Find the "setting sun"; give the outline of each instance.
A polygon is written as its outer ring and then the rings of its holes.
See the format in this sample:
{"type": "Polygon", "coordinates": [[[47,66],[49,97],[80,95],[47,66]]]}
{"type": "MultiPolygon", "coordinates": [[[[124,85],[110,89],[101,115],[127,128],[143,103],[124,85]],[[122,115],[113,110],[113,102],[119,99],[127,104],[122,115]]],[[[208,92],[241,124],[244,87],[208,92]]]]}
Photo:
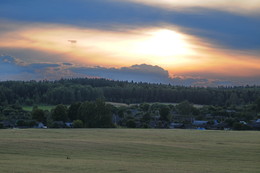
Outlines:
{"type": "Polygon", "coordinates": [[[166,29],[157,29],[159,30],[154,30],[146,33],[144,39],[136,44],[136,48],[134,51],[139,54],[142,55],[146,55],[154,57],[169,58],[169,57],[173,58],[176,56],[191,54],[194,52],[188,47],[190,47],[184,36],[174,31],[166,29]]]}

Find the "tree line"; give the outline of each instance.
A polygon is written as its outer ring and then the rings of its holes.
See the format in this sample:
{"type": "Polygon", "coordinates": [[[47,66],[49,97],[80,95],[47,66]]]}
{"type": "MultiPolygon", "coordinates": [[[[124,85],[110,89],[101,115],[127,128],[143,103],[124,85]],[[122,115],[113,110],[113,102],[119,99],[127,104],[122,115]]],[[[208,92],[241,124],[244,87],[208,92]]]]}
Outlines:
{"type": "Polygon", "coordinates": [[[260,97],[260,86],[223,87],[214,88],[204,87],[191,87],[177,86],[161,84],[139,83],[123,81],[116,81],[104,79],[77,78],[75,79],[63,79],[55,81],[8,81],[0,82],[0,105],[8,105],[12,104],[23,105],[48,104],[50,105],[65,104],[71,104],[76,102],[93,101],[99,98],[103,99],[107,101],[125,103],[129,104],[133,103],[154,102],[165,102],[178,103],[186,100],[194,104],[213,105],[221,106],[242,105],[253,103],[256,99],[260,97]]]}
{"type": "Polygon", "coordinates": [[[76,102],[69,105],[58,104],[51,109],[45,110],[35,105],[31,111],[25,111],[20,105],[14,105],[0,106],[0,128],[11,128],[15,127],[22,128],[29,128],[33,127],[40,128],[65,128],[113,128],[117,127],[138,128],[174,128],[177,124],[177,128],[194,128],[199,127],[193,122],[200,121],[206,122],[198,126],[213,130],[228,128],[238,130],[260,130],[260,122],[255,121],[260,118],[260,98],[252,104],[237,106],[225,107],[209,105],[201,106],[196,106],[187,101],[176,104],[146,103],[119,106],[108,103],[101,99],[98,99],[94,101],[76,102]],[[43,124],[40,127],[39,124],[43,124]]]}
{"type": "Polygon", "coordinates": [[[3,127],[37,127],[37,123],[41,123],[49,127],[54,128],[72,127],[77,128],[109,128],[114,127],[112,120],[112,105],[106,104],[102,99],[98,99],[95,101],[78,102],[70,105],[65,105],[61,104],[57,105],[51,110],[44,110],[35,105],[31,111],[25,111],[21,106],[17,105],[0,106],[0,128],[3,127]],[[68,125],[65,124],[68,123],[68,125]]]}
{"type": "Polygon", "coordinates": [[[102,100],[100,99],[95,100],[97,101],[93,101],[79,102],[73,103],[69,106],[66,106],[62,104],[57,105],[54,109],[51,110],[51,112],[42,110],[35,106],[31,113],[31,117],[32,119],[38,121],[36,122],[41,122],[49,126],[50,127],[59,127],[60,125],[56,123],[61,123],[68,122],[72,122],[72,126],[76,128],[83,128],[81,127],[90,128],[110,128],[114,126],[112,120],[112,106],[107,104],[102,100]]]}

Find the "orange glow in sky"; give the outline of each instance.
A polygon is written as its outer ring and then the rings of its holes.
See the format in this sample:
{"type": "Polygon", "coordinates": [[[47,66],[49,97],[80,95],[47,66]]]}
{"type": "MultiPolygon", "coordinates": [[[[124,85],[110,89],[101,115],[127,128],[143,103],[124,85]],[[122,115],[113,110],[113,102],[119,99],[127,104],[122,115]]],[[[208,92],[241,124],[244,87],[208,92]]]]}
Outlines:
{"type": "Polygon", "coordinates": [[[18,48],[28,48],[50,53],[55,54],[59,54],[64,58],[64,62],[70,62],[83,65],[90,66],[121,67],[144,63],[154,65],[158,65],[169,71],[171,75],[178,75],[189,74],[193,72],[201,72],[226,74],[234,76],[241,76],[260,75],[260,60],[254,55],[243,54],[243,52],[223,50],[204,40],[181,32],[177,29],[171,28],[140,28],[128,29],[117,31],[110,31],[94,29],[78,28],[69,26],[49,25],[41,25],[31,26],[13,31],[1,36],[1,40],[0,47],[9,48],[7,47],[18,48]],[[76,40],[76,43],[72,43],[67,40],[76,40]]]}

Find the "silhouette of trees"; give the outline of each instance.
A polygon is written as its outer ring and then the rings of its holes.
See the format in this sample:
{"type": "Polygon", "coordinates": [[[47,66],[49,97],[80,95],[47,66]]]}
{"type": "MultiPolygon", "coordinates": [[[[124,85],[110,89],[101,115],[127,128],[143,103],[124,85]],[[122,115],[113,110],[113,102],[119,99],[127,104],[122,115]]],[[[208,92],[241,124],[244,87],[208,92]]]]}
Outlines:
{"type": "Polygon", "coordinates": [[[232,87],[206,88],[177,86],[158,84],[140,83],[121,81],[115,81],[103,79],[89,79],[79,78],[77,79],[63,79],[56,81],[10,81],[0,82],[0,105],[17,104],[25,105],[42,104],[48,104],[52,105],[63,104],[71,104],[77,102],[93,101],[99,98],[105,99],[106,101],[119,102],[130,104],[130,103],[159,102],[166,102],[179,103],[186,100],[192,103],[199,104],[225,106],[249,104],[255,102],[256,98],[260,98],[260,86],[232,87]]]}

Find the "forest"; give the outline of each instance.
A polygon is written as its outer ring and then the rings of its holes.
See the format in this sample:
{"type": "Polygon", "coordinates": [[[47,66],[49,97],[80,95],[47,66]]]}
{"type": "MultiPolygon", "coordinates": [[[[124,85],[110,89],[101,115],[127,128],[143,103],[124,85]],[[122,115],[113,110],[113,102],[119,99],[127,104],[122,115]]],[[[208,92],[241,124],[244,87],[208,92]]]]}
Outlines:
{"type": "Polygon", "coordinates": [[[199,128],[217,130],[227,129],[244,130],[260,130],[260,87],[256,86],[236,87],[205,88],[176,86],[159,84],[139,83],[101,79],[96,79],[65,79],[54,81],[6,81],[0,83],[0,128],[11,128],[13,127],[26,128],[36,127],[41,128],[47,127],[54,128],[108,128],[124,127],[131,128],[181,128],[190,129],[199,128]],[[52,108],[47,110],[37,106],[48,105],[52,108]],[[31,106],[32,110],[29,111],[24,109],[25,106],[31,106]]]}
{"type": "Polygon", "coordinates": [[[71,104],[75,102],[93,101],[99,98],[104,99],[105,101],[125,103],[127,104],[149,102],[179,103],[183,101],[188,101],[194,104],[222,106],[241,105],[249,104],[255,102],[260,96],[260,86],[221,87],[216,88],[202,87],[189,87],[160,84],[140,83],[121,81],[116,81],[104,79],[82,78],[77,78],[75,79],[63,79],[55,81],[10,81],[0,82],[0,105],[7,105],[11,104],[24,105],[28,105],[45,104],[49,105],[66,104],[71,104]]]}

